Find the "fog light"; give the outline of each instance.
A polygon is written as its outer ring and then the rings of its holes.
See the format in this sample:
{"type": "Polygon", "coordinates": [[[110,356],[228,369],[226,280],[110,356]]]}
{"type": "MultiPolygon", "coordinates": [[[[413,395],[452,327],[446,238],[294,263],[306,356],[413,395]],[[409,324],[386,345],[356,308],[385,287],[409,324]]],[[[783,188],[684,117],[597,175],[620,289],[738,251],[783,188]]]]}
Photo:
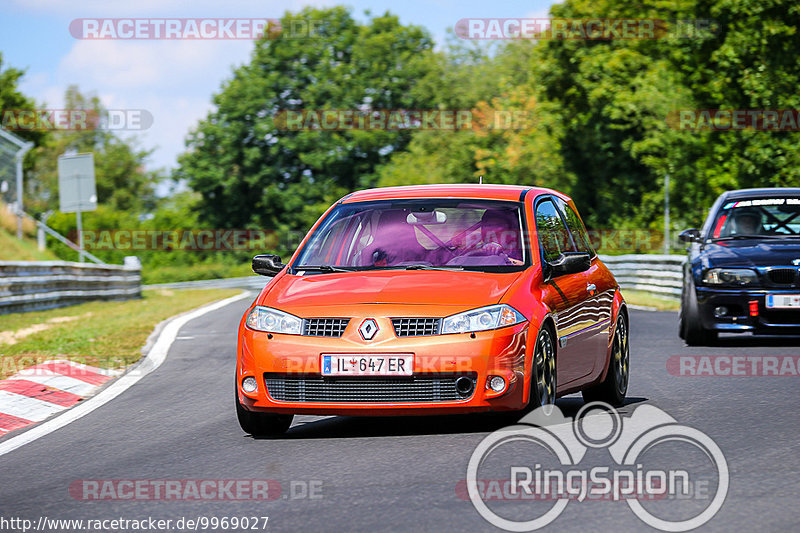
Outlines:
{"type": "Polygon", "coordinates": [[[495,392],[499,392],[505,389],[506,385],[505,379],[500,376],[490,376],[488,381],[488,385],[491,390],[495,392]]]}
{"type": "Polygon", "coordinates": [[[251,376],[245,378],[242,382],[242,388],[245,392],[250,393],[254,393],[257,389],[257,382],[255,378],[251,376]]]}
{"type": "Polygon", "coordinates": [[[755,317],[759,315],[759,310],[758,301],[756,300],[752,300],[750,301],[749,302],[749,313],[751,317],[755,317]]]}
{"type": "Polygon", "coordinates": [[[728,313],[728,308],[724,306],[719,306],[714,309],[715,316],[726,316],[728,313]]]}

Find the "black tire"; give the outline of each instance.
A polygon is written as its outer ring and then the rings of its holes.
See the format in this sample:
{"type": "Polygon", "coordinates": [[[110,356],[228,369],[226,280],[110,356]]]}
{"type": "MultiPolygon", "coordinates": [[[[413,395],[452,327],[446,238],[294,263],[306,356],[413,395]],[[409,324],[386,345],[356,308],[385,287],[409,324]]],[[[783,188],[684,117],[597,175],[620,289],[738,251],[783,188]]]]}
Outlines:
{"type": "Polygon", "coordinates": [[[691,280],[690,274],[686,274],[682,293],[680,313],[679,314],[679,335],[685,342],[689,346],[710,346],[716,343],[718,339],[718,332],[704,328],[700,317],[694,284],[691,280]]]}
{"type": "Polygon", "coordinates": [[[582,391],[582,395],[586,403],[597,401],[603,402],[615,406],[622,406],[627,392],[629,380],[629,356],[630,352],[629,339],[629,331],[627,315],[621,310],[615,326],[608,371],[606,377],[601,383],[591,388],[582,391]]]}
{"type": "Polygon", "coordinates": [[[238,399],[238,390],[235,389],[236,412],[238,421],[243,431],[256,437],[263,436],[275,436],[284,434],[289,428],[293,419],[293,415],[262,413],[249,411],[243,408],[238,399]]]}
{"type": "Polygon", "coordinates": [[[551,406],[555,404],[557,385],[557,377],[556,356],[555,337],[552,330],[549,326],[544,326],[538,334],[534,351],[531,372],[531,381],[529,406],[534,409],[545,406],[551,406]]]}

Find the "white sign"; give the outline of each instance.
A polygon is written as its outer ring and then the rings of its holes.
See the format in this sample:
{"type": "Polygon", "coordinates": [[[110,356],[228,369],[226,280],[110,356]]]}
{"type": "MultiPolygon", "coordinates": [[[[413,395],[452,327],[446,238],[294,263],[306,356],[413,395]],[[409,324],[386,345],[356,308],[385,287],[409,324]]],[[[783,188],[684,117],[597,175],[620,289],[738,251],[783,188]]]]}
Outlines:
{"type": "Polygon", "coordinates": [[[97,199],[95,181],[94,162],[92,153],[65,155],[59,156],[58,161],[60,211],[64,213],[95,210],[97,206],[97,199]]]}

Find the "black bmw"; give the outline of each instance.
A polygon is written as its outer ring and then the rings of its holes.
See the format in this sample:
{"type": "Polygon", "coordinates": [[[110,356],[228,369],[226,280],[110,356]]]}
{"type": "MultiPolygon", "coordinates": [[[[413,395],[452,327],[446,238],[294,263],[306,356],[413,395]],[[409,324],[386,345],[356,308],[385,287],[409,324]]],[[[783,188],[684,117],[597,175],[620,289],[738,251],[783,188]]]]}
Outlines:
{"type": "Polygon", "coordinates": [[[718,197],[701,229],[687,229],[680,234],[680,241],[690,243],[688,260],[685,265],[680,317],[680,336],[689,345],[712,344],[720,332],[738,333],[744,332],[800,335],[800,188],[766,188],[729,191],[718,197]]]}

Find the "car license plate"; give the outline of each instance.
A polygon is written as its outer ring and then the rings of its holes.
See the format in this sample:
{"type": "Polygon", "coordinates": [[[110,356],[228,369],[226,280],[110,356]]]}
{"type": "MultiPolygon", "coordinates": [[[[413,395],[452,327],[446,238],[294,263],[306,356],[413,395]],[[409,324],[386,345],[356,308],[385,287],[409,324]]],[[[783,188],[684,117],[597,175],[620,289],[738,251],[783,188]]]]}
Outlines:
{"type": "Polygon", "coordinates": [[[766,308],[783,309],[796,308],[800,309],[800,294],[795,294],[787,295],[783,294],[779,295],[775,295],[769,294],[766,299],[766,308]]]}
{"type": "Polygon", "coordinates": [[[321,359],[322,375],[331,376],[411,376],[413,372],[413,354],[322,354],[321,359]]]}

